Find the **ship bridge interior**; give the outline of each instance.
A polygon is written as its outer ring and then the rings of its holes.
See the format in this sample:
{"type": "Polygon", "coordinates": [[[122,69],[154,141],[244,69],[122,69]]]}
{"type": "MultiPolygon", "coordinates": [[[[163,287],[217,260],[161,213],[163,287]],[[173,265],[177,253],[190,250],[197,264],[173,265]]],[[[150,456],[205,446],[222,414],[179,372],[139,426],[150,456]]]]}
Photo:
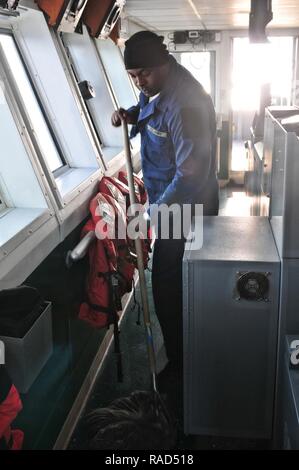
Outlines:
{"type": "MultiPolygon", "coordinates": [[[[121,296],[117,313],[118,326],[88,322],[79,314],[86,299],[96,231],[85,228],[92,215],[92,205],[105,178],[122,178],[127,169],[126,160],[129,152],[136,180],[143,186],[142,135],[133,133],[128,147],[122,128],[113,126],[110,117],[118,110],[138,106],[140,91],[124,65],[125,42],[137,32],[150,31],[162,37],[169,54],[197,80],[212,100],[216,121],[216,169],[219,188],[219,216],[203,218],[203,228],[194,227],[203,237],[202,249],[186,243],[183,261],[183,311],[184,365],[183,374],[184,400],[179,403],[175,399],[177,384],[171,376],[165,387],[178,427],[177,449],[209,450],[224,449],[299,449],[299,316],[298,312],[299,246],[298,178],[299,174],[299,0],[19,0],[0,0],[0,371],[5,369],[19,394],[22,406],[10,427],[23,433],[22,448],[26,450],[73,450],[90,448],[82,422],[88,413],[136,390],[151,390],[146,331],[142,314],[142,290],[135,262],[130,286],[121,296]],[[35,306],[26,309],[27,296],[35,296],[35,306]],[[122,359],[122,382],[119,366],[122,359]]],[[[154,340],[157,372],[162,371],[167,362],[162,333],[156,316],[152,294],[152,243],[145,276],[154,340]]],[[[1,404],[0,400],[0,447],[7,444],[1,432],[1,404]]],[[[154,129],[157,140],[164,134],[154,129]]]]}

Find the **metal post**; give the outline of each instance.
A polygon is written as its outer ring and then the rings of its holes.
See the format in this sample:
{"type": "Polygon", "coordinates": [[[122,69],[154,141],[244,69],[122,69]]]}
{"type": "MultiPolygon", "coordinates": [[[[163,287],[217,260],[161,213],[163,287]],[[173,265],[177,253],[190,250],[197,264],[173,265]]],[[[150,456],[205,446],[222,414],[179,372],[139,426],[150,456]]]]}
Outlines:
{"type": "MultiPolygon", "coordinates": [[[[144,322],[146,330],[147,344],[149,359],[150,369],[152,377],[153,387],[154,391],[157,391],[156,382],[156,364],[153,343],[153,338],[150,318],[149,305],[147,293],[146,283],[143,260],[143,255],[140,237],[135,238],[135,246],[137,257],[137,263],[138,269],[143,312],[144,322]]],[[[126,165],[127,174],[130,197],[130,204],[132,205],[137,204],[134,185],[133,170],[131,155],[130,144],[128,134],[128,127],[126,121],[122,118],[122,123],[124,138],[125,149],[126,165]]]]}

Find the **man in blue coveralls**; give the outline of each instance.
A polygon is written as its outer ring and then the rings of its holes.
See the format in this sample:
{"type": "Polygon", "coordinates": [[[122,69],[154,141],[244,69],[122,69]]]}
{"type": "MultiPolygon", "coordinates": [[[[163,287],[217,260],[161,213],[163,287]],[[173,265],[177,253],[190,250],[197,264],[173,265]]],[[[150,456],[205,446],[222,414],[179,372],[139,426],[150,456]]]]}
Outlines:
{"type": "MultiPolygon", "coordinates": [[[[134,125],[131,136],[141,133],[141,150],[143,177],[148,194],[150,204],[192,204],[203,204],[203,215],[218,215],[218,185],[216,175],[216,123],[214,107],[211,98],[204,90],[200,83],[168,53],[162,37],[148,31],[142,31],[133,35],[125,44],[124,60],[127,71],[140,91],[139,104],[127,110],[121,109],[112,114],[112,125],[121,126],[121,118],[134,125]]],[[[169,361],[168,370],[182,370],[182,262],[185,239],[162,239],[158,237],[155,243],[153,259],[152,278],[153,294],[156,312],[162,329],[167,354],[169,361]]]]}

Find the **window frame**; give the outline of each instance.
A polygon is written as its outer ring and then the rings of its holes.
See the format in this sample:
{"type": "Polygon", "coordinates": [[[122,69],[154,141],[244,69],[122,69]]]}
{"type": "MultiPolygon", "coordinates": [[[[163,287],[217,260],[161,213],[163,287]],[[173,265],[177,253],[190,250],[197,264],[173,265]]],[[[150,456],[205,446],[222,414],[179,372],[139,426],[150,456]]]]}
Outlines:
{"type": "MultiPolygon", "coordinates": [[[[101,121],[98,116],[94,115],[94,111],[92,108],[92,103],[84,102],[86,113],[92,116],[92,121],[89,117],[90,124],[95,132],[100,135],[101,141],[100,148],[104,167],[104,171],[111,170],[111,167],[121,154],[122,161],[123,159],[123,142],[121,137],[119,142],[113,146],[107,139],[107,125],[104,125],[105,133],[101,133],[101,121]]],[[[106,99],[109,101],[109,112],[112,114],[118,107],[118,103],[114,91],[108,78],[107,73],[101,59],[94,40],[88,34],[90,52],[93,56],[96,65],[100,71],[100,75],[104,82],[106,99]]],[[[80,71],[77,63],[76,58],[72,57],[71,46],[56,33],[56,36],[65,62],[75,83],[75,88],[78,88],[77,82],[74,75],[80,76],[80,71]]],[[[84,101],[79,89],[80,99],[84,101]]],[[[84,31],[83,36],[87,34],[85,28],[84,31]]]]}
{"type": "MultiPolygon", "coordinates": [[[[21,283],[45,258],[88,214],[88,202],[96,190],[98,180],[103,173],[100,153],[95,151],[95,146],[88,132],[84,133],[83,127],[87,131],[80,104],[69,81],[68,73],[57,51],[56,44],[52,42],[54,32],[49,30],[41,12],[32,10],[18,21],[8,24],[0,23],[0,32],[14,38],[20,57],[25,65],[27,76],[44,112],[52,124],[53,130],[63,150],[64,155],[70,166],[66,171],[57,170],[54,174],[48,171],[38,144],[33,135],[21,100],[19,91],[9,73],[9,67],[5,67],[6,60],[0,62],[0,80],[5,84],[4,95],[6,109],[15,125],[18,136],[24,151],[21,156],[21,166],[15,169],[13,165],[9,165],[9,158],[6,162],[11,180],[7,188],[3,178],[0,190],[8,208],[0,214],[0,230],[2,234],[0,250],[0,263],[1,269],[0,284],[11,285],[11,281],[21,283]],[[55,65],[59,66],[59,76],[63,77],[63,90],[67,90],[68,103],[72,104],[72,112],[77,107],[76,123],[80,121],[80,151],[86,145],[89,161],[82,169],[78,161],[72,161],[73,154],[68,147],[69,142],[64,140],[63,129],[57,115],[59,108],[52,101],[54,86],[49,95],[40,79],[51,66],[39,68],[38,51],[30,49],[30,45],[37,31],[41,33],[41,53],[44,45],[55,60],[55,65]],[[38,186],[40,191],[38,202],[34,205],[35,191],[29,191],[29,195],[24,202],[24,206],[14,199],[13,177],[18,182],[23,163],[31,177],[28,182],[34,179],[34,188],[38,186]],[[59,184],[63,189],[63,194],[58,191],[59,184]],[[1,230],[10,226],[13,230],[1,230]],[[18,222],[15,227],[13,222],[18,222]],[[65,184],[61,181],[65,178],[65,184]],[[20,224],[20,214],[22,219],[20,224]]],[[[18,161],[16,152],[14,162],[18,161]]],[[[22,182],[27,185],[27,178],[22,182]]],[[[5,53],[1,56],[5,59],[5,53]]],[[[82,155],[82,150],[78,155],[82,155]]]]}
{"type": "MultiPolygon", "coordinates": [[[[59,37],[59,42],[65,56],[67,64],[71,72],[73,80],[74,80],[79,92],[81,100],[83,101],[86,112],[88,114],[91,125],[94,131],[99,137],[99,142],[103,158],[103,161],[105,166],[105,170],[107,170],[107,165],[103,154],[103,150],[106,146],[105,139],[101,134],[92,112],[90,108],[89,103],[84,101],[78,86],[78,82],[79,72],[76,64],[73,58],[69,47],[66,43],[63,38],[63,33],[59,37]]],[[[95,55],[98,62],[104,79],[105,85],[108,91],[111,101],[113,109],[116,110],[118,106],[112,89],[110,84],[104,67],[95,47],[94,41],[90,37],[90,39],[94,48],[95,55]]]]}
{"type": "MultiPolygon", "coordinates": [[[[20,49],[13,32],[9,30],[4,30],[0,28],[0,35],[5,35],[11,37],[16,48],[19,58],[24,70],[24,72],[31,88],[33,94],[45,123],[47,129],[61,163],[61,165],[53,170],[50,170],[50,165],[45,156],[41,157],[44,159],[47,166],[55,178],[58,172],[59,175],[62,171],[67,171],[69,166],[63,154],[62,149],[51,125],[50,120],[43,105],[40,97],[34,84],[29,70],[20,49]]],[[[18,92],[18,101],[22,106],[28,117],[30,122],[31,122],[30,112],[27,107],[21,96],[21,92],[15,79],[8,59],[2,47],[0,50],[3,57],[3,65],[7,76],[14,89],[18,92]]],[[[29,129],[33,128],[30,124],[29,129]]]]}
{"type": "MultiPolygon", "coordinates": [[[[98,44],[101,41],[101,44],[104,44],[104,41],[93,37],[92,41],[95,49],[96,55],[98,59],[101,64],[108,86],[110,87],[116,109],[122,105],[119,101],[119,97],[109,73],[106,67],[105,62],[102,56],[102,52],[98,44]]],[[[129,74],[127,74],[129,84],[131,88],[133,96],[137,101],[129,106],[135,105],[134,104],[138,105],[138,97],[134,86],[133,81],[129,74]]],[[[123,56],[119,47],[115,43],[116,52],[119,56],[121,61],[124,63],[123,56]]],[[[107,40],[113,41],[109,37],[107,40]]],[[[136,88],[137,92],[139,90],[136,88]]]]}
{"type": "MultiPolygon", "coordinates": [[[[73,167],[68,163],[53,172],[51,171],[42,151],[39,142],[31,125],[30,113],[22,99],[19,88],[15,80],[5,54],[0,46],[0,56],[5,76],[14,97],[15,104],[14,108],[16,108],[21,116],[21,119],[24,123],[23,129],[27,132],[30,143],[34,149],[33,154],[38,166],[38,170],[43,180],[48,182],[49,188],[49,193],[54,196],[54,206],[58,206],[58,210],[62,210],[92,182],[96,179],[99,169],[94,168],[87,170],[75,167],[73,167]]],[[[20,57],[24,65],[27,76],[37,101],[44,116],[46,115],[45,122],[46,126],[50,119],[50,114],[47,114],[47,108],[42,105],[43,101],[38,91],[29,66],[26,66],[26,61],[22,53],[22,48],[19,44],[12,29],[0,29],[0,33],[10,35],[14,40],[20,57]]],[[[54,144],[59,141],[56,138],[54,144]]],[[[49,132],[52,136],[50,129],[48,125],[49,132]]]]}
{"type": "MultiPolygon", "coordinates": [[[[7,71],[4,63],[0,61],[0,78],[2,74],[5,81],[5,98],[14,122],[19,133],[26,152],[35,173],[35,175],[40,185],[49,206],[52,206],[53,198],[51,198],[51,193],[48,186],[44,190],[44,185],[46,181],[42,174],[41,161],[38,157],[38,152],[31,139],[29,130],[23,115],[23,111],[18,99],[18,94],[14,88],[14,84],[10,80],[10,75],[7,75],[7,71]]],[[[13,34],[11,30],[9,29],[0,28],[0,34],[2,33],[13,34]]],[[[12,207],[11,206],[10,202],[4,197],[8,208],[12,207]]],[[[2,197],[4,192],[2,188],[2,197]]],[[[1,184],[5,186],[5,182],[1,184]]]]}
{"type": "Polygon", "coordinates": [[[80,98],[81,105],[84,110],[90,126],[93,132],[99,148],[103,145],[102,137],[94,121],[94,119],[88,105],[85,101],[78,85],[79,81],[78,73],[76,69],[75,65],[73,61],[68,47],[65,43],[63,37],[63,33],[57,33],[57,40],[60,47],[70,74],[72,79],[72,83],[76,89],[78,94],[80,98]]]}
{"type": "MultiPolygon", "coordinates": [[[[49,184],[51,189],[47,194],[53,194],[56,204],[62,205],[61,200],[57,191],[55,180],[57,176],[68,171],[70,167],[66,164],[52,172],[40,148],[39,142],[32,128],[30,114],[24,102],[21,97],[19,88],[16,82],[8,61],[0,43],[0,57],[5,78],[8,85],[9,94],[13,96],[13,100],[9,99],[8,104],[12,113],[15,122],[18,128],[21,122],[21,135],[27,137],[24,142],[27,153],[30,157],[31,161],[34,160],[35,166],[38,165],[36,174],[42,177],[42,184],[45,184],[45,174],[49,175],[49,184]]],[[[33,83],[31,75],[27,67],[12,29],[6,29],[0,28],[0,34],[4,34],[12,37],[16,46],[26,74],[33,92],[49,130],[50,136],[52,136],[48,123],[49,119],[43,106],[33,83]]],[[[53,143],[56,143],[54,139],[53,143]]]]}
{"type": "Polygon", "coordinates": [[[214,50],[208,50],[204,51],[196,50],[191,50],[189,51],[175,51],[176,54],[179,54],[179,61],[180,65],[182,60],[181,55],[185,53],[191,54],[189,53],[203,53],[201,52],[209,53],[210,57],[210,63],[209,72],[211,88],[211,92],[210,95],[212,99],[214,106],[216,105],[216,51],[214,50]]]}
{"type": "Polygon", "coordinates": [[[63,40],[63,33],[56,32],[52,31],[51,33],[57,52],[62,63],[65,68],[66,75],[70,86],[75,97],[78,107],[82,110],[81,113],[85,127],[93,142],[100,157],[102,169],[106,172],[107,167],[103,157],[102,148],[102,137],[96,128],[91,114],[85,101],[82,96],[81,92],[78,85],[78,79],[76,75],[76,70],[70,55],[68,52],[68,48],[65,44],[63,40]]]}
{"type": "MultiPolygon", "coordinates": [[[[15,91],[10,80],[4,63],[0,60],[0,76],[5,84],[5,89],[4,93],[6,102],[10,112],[26,154],[31,164],[33,172],[44,198],[45,207],[39,209],[30,207],[30,205],[22,207],[16,207],[10,199],[5,193],[5,181],[0,181],[0,196],[5,206],[0,214],[0,224],[7,224],[6,219],[8,216],[12,221],[20,211],[27,214],[27,224],[20,228],[11,231],[11,235],[0,247],[0,261],[15,250],[32,235],[43,227],[47,227],[47,224],[53,225],[53,220],[54,212],[52,208],[54,200],[45,180],[42,177],[36,151],[30,136],[19,105],[15,91]]],[[[11,34],[11,30],[0,28],[1,33],[11,34]]]]}

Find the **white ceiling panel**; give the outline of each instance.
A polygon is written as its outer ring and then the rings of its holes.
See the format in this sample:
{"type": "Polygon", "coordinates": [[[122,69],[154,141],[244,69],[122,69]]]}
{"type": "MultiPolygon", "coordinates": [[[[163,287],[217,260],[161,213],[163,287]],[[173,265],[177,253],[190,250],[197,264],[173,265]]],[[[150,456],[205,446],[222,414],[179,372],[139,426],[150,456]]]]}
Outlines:
{"type": "MultiPolygon", "coordinates": [[[[249,23],[250,0],[127,0],[125,11],[125,17],[151,29],[164,31],[193,29],[200,29],[204,28],[211,29],[234,29],[247,28],[249,23]]],[[[286,27],[299,27],[299,0],[272,0],[273,19],[269,26],[277,28],[286,27]]]]}

